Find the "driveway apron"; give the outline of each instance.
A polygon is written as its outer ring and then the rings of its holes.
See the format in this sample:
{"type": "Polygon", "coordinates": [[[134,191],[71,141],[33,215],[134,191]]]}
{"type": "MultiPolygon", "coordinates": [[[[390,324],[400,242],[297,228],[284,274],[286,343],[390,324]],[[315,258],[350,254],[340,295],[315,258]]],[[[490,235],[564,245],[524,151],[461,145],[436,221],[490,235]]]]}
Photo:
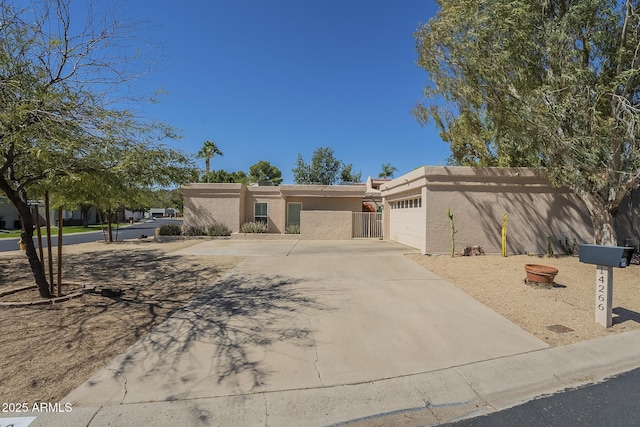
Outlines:
{"type": "Polygon", "coordinates": [[[67,400],[79,406],[91,406],[242,395],[265,392],[290,391],[372,382],[438,370],[546,348],[546,344],[445,281],[403,256],[416,250],[392,242],[375,240],[331,241],[278,241],[214,240],[179,251],[184,255],[243,255],[247,258],[228,274],[159,326],[68,396],[67,400]]]}

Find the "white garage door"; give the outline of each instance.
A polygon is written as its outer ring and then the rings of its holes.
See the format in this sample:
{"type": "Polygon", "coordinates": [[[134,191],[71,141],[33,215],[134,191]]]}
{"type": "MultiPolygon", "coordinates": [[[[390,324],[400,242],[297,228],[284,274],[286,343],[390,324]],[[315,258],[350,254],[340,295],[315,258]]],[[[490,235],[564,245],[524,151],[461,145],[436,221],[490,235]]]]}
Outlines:
{"type": "Polygon", "coordinates": [[[391,208],[389,211],[390,219],[389,223],[390,227],[390,239],[414,248],[422,249],[425,239],[426,226],[424,210],[419,196],[418,198],[399,200],[391,202],[391,208]]]}

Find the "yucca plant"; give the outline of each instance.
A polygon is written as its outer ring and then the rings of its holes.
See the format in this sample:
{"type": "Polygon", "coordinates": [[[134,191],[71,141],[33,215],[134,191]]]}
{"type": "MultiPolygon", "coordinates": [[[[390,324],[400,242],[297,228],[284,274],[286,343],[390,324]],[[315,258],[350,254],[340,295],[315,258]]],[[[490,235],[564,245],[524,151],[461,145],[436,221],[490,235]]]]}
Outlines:
{"type": "Polygon", "coordinates": [[[259,222],[247,222],[240,227],[240,232],[243,233],[266,233],[267,231],[267,225],[263,223],[259,222]]]}
{"type": "Polygon", "coordinates": [[[211,225],[207,228],[206,233],[209,236],[230,236],[232,231],[232,230],[224,224],[218,223],[214,223],[216,224],[211,225]]]}
{"type": "Polygon", "coordinates": [[[300,234],[300,225],[298,224],[291,224],[293,225],[288,225],[285,229],[285,234],[300,234]]]}
{"type": "Polygon", "coordinates": [[[185,235],[190,236],[202,236],[206,235],[206,231],[204,227],[200,226],[190,226],[185,229],[185,235]]]}

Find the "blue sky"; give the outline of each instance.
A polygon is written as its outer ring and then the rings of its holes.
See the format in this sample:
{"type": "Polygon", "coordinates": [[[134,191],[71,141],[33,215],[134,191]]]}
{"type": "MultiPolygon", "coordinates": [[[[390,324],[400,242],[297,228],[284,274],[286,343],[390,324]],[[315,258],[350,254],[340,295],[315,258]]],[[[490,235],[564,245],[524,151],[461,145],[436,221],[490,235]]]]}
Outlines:
{"type": "Polygon", "coordinates": [[[212,159],[212,169],[246,170],[260,160],[269,161],[283,172],[284,183],[293,183],[293,172],[298,152],[308,161],[316,147],[331,146],[337,158],[354,166],[364,177],[377,176],[383,163],[390,163],[398,169],[397,176],[423,165],[445,164],[449,151],[448,145],[442,142],[433,126],[421,127],[411,115],[411,109],[421,98],[421,90],[427,82],[427,74],[417,67],[413,32],[436,13],[434,1],[416,0],[389,1],[375,0],[261,0],[171,2],[166,0],[134,0],[121,5],[119,15],[146,23],[139,27],[142,35],[158,43],[152,54],[160,59],[160,70],[136,83],[147,92],[166,91],[159,103],[145,105],[145,115],[165,121],[181,130],[183,138],[175,144],[187,152],[196,153],[206,139],[214,140],[225,156],[212,159]]]}

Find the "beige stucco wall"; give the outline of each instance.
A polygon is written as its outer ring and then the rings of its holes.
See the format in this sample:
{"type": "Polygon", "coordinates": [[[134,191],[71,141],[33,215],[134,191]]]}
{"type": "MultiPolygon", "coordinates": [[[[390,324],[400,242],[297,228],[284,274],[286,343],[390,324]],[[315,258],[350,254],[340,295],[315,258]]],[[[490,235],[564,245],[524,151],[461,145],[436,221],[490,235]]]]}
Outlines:
{"type": "Polygon", "coordinates": [[[301,229],[300,238],[304,240],[350,240],[352,236],[352,221],[353,211],[323,211],[301,210],[301,229]]]}
{"type": "Polygon", "coordinates": [[[244,189],[241,184],[192,184],[183,187],[184,209],[184,228],[192,226],[208,226],[215,222],[224,224],[235,232],[239,231],[241,223],[240,215],[243,198],[244,189]]]}
{"type": "MultiPolygon", "coordinates": [[[[424,209],[425,233],[423,246],[404,236],[402,243],[409,244],[425,253],[447,253],[450,249],[450,225],[446,213],[448,208],[453,212],[456,231],[455,239],[457,251],[466,246],[481,245],[487,253],[501,253],[501,231],[503,214],[508,213],[507,253],[545,253],[547,248],[547,237],[551,237],[555,253],[563,253],[558,240],[567,238],[571,241],[575,238],[578,244],[592,242],[592,229],[590,220],[585,208],[569,190],[551,187],[541,171],[525,168],[423,167],[384,185],[382,194],[388,204],[420,189],[425,196],[422,203],[424,209]]],[[[389,215],[390,238],[402,230],[403,222],[394,223],[394,215],[389,215]]],[[[415,216],[411,221],[416,222],[424,220],[415,216]]],[[[416,236],[415,240],[421,240],[422,236],[416,236]]]]}
{"type": "Polygon", "coordinates": [[[286,198],[286,202],[297,202],[302,203],[302,210],[324,210],[341,211],[362,212],[362,197],[342,197],[338,198],[320,197],[290,196],[286,198]]]}
{"type": "MultiPolygon", "coordinates": [[[[302,202],[302,210],[321,211],[358,212],[362,211],[362,199],[366,191],[366,186],[329,186],[307,185],[259,186],[245,186],[241,184],[210,184],[198,183],[183,187],[184,201],[184,223],[186,227],[208,225],[214,222],[224,223],[235,232],[239,231],[241,225],[254,220],[254,203],[267,203],[268,223],[268,233],[280,234],[285,232],[287,202],[302,202]]],[[[309,230],[318,230],[318,224],[310,224],[309,230]]],[[[348,218],[349,238],[351,237],[351,217],[348,218]]],[[[341,230],[338,235],[345,235],[341,230]]],[[[335,218],[328,216],[332,222],[335,218]]],[[[316,216],[312,220],[319,220],[316,216]]]]}
{"type": "Polygon", "coordinates": [[[286,205],[283,197],[277,186],[266,186],[264,187],[255,186],[251,187],[246,187],[247,191],[245,197],[245,203],[242,223],[254,221],[254,207],[255,203],[267,203],[268,222],[268,233],[284,233],[285,227],[285,209],[286,205]]]}

